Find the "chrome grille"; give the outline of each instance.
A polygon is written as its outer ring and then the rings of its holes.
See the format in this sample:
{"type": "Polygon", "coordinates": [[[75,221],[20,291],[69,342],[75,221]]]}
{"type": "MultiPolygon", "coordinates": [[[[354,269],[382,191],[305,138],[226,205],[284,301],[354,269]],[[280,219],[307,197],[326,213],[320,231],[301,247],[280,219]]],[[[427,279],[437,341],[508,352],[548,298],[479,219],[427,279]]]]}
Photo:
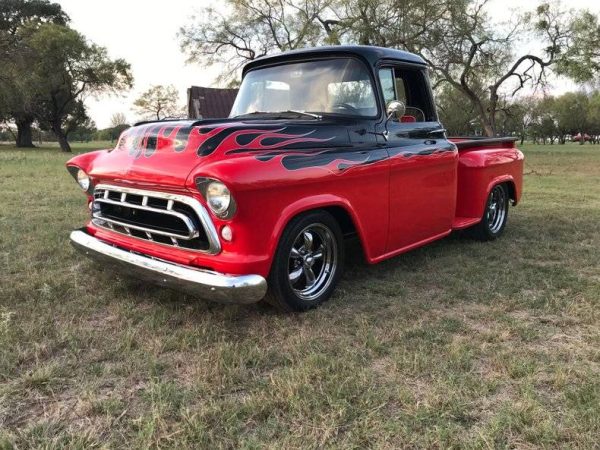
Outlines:
{"type": "Polygon", "coordinates": [[[220,246],[217,234],[213,224],[205,208],[195,199],[189,196],[105,185],[98,185],[94,191],[94,198],[92,208],[92,222],[97,226],[140,239],[166,245],[214,254],[220,252],[220,246]]]}

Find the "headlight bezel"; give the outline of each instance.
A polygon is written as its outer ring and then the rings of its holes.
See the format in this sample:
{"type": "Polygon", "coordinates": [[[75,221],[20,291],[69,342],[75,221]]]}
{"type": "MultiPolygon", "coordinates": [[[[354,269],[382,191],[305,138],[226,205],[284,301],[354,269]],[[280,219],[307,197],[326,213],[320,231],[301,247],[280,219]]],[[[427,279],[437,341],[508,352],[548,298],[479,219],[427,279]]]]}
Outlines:
{"type": "Polygon", "coordinates": [[[220,217],[226,215],[227,212],[231,203],[231,193],[225,184],[220,182],[213,181],[208,184],[206,190],[206,197],[207,203],[213,212],[220,217]]]}
{"type": "Polygon", "coordinates": [[[235,200],[230,190],[227,185],[218,179],[203,177],[199,177],[195,179],[195,181],[197,187],[206,202],[208,208],[217,218],[225,220],[231,219],[235,214],[237,207],[235,200]],[[227,204],[223,207],[216,206],[217,202],[211,200],[219,196],[227,196],[227,204]]]}
{"type": "Polygon", "coordinates": [[[91,185],[91,180],[89,176],[86,172],[81,169],[79,169],[76,176],[76,180],[78,184],[82,189],[83,191],[88,192],[91,185]]]}
{"type": "Polygon", "coordinates": [[[74,179],[77,184],[83,191],[89,195],[92,195],[94,188],[94,184],[93,180],[85,170],[77,166],[68,166],[67,169],[68,171],[74,179]],[[87,184],[82,184],[81,180],[85,180],[83,179],[87,179],[87,184]]]}

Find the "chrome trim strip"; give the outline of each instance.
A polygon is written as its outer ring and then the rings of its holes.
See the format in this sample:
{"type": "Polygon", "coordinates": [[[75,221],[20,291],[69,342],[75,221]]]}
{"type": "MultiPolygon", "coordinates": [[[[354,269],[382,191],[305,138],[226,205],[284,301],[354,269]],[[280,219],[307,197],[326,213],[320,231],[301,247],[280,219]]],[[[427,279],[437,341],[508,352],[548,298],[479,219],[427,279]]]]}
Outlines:
{"type": "MultiPolygon", "coordinates": [[[[191,240],[186,236],[171,232],[166,232],[145,227],[143,227],[131,224],[108,218],[104,216],[93,214],[92,217],[92,221],[96,226],[104,227],[101,221],[108,223],[112,231],[115,231],[111,225],[116,225],[122,227],[126,230],[128,229],[133,229],[144,232],[147,232],[164,236],[169,237],[175,236],[178,239],[187,240],[191,240]]],[[[130,235],[131,234],[126,232],[122,234],[130,235]]],[[[148,240],[146,239],[142,239],[143,241],[148,240]]]]}
{"type": "Polygon", "coordinates": [[[235,276],[181,265],[131,252],[106,243],[81,230],[73,230],[70,236],[71,243],[75,248],[94,260],[102,263],[104,267],[116,270],[122,269],[121,274],[132,275],[159,285],[185,291],[193,295],[209,300],[225,303],[253,303],[259,301],[266,295],[267,283],[264,277],[255,274],[235,276]]]}
{"type": "MultiPolygon", "coordinates": [[[[182,202],[191,207],[197,215],[206,233],[209,245],[207,250],[186,249],[198,253],[218,254],[221,250],[221,246],[217,231],[206,208],[197,200],[191,196],[139,189],[105,184],[100,184],[94,187],[99,190],[101,189],[137,195],[144,197],[151,197],[182,202]]],[[[148,240],[132,236],[133,238],[148,242],[148,240]]]]}
{"type": "MultiPolygon", "coordinates": [[[[94,199],[94,202],[102,203],[120,206],[125,206],[134,209],[143,210],[172,216],[177,218],[184,222],[189,232],[187,236],[175,233],[164,234],[168,236],[172,234],[187,240],[195,238],[199,236],[199,233],[192,221],[186,215],[170,209],[164,209],[156,208],[134,204],[124,201],[116,201],[103,198],[94,199]]],[[[112,219],[107,218],[102,215],[93,214],[95,218],[116,222],[112,219]]],[[[155,229],[147,227],[138,227],[142,232],[147,230],[152,232],[155,229]]],[[[156,231],[157,235],[161,232],[156,231]]],[[[134,226],[130,227],[134,229],[134,226]]]]}

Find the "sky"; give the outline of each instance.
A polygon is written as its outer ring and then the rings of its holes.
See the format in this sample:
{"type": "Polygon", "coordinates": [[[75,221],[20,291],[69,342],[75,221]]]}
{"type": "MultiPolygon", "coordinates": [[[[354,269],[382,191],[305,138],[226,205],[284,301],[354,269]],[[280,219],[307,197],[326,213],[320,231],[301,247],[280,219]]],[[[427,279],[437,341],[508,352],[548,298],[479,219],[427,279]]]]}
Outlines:
{"type": "MultiPolygon", "coordinates": [[[[186,55],[181,51],[177,35],[179,29],[191,21],[194,16],[200,17],[209,5],[216,5],[215,1],[199,0],[104,0],[100,1],[68,0],[56,0],[71,18],[71,26],[86,36],[90,41],[107,48],[111,58],[123,58],[131,64],[135,84],[132,89],[117,96],[89,97],[85,99],[89,114],[99,128],[110,127],[110,118],[115,113],[124,113],[131,122],[138,119],[132,107],[134,100],[152,85],[174,85],[179,91],[179,101],[182,106],[186,104],[186,89],[192,85],[212,87],[221,68],[216,65],[207,69],[197,64],[186,64],[186,55]]],[[[518,8],[532,6],[534,2],[519,0],[491,0],[488,11],[500,20],[509,20],[518,8]]],[[[600,0],[568,0],[565,4],[574,9],[586,8],[600,15],[600,0]]],[[[560,80],[553,83],[554,90],[560,93],[577,87],[568,82],[560,80]]]]}

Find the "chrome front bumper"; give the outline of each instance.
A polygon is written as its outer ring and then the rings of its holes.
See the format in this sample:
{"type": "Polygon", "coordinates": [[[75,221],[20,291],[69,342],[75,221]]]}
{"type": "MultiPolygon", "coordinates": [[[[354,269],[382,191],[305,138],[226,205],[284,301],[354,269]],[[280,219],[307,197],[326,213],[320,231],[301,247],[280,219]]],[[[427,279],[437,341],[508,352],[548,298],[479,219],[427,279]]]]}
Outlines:
{"type": "Polygon", "coordinates": [[[71,244],[77,249],[92,259],[101,263],[103,267],[118,270],[122,273],[146,280],[159,285],[183,291],[204,299],[224,303],[255,303],[265,296],[267,288],[266,279],[259,275],[247,275],[233,276],[207,270],[192,268],[161,260],[124,250],[104,242],[81,230],[74,230],[70,236],[71,244]]]}

